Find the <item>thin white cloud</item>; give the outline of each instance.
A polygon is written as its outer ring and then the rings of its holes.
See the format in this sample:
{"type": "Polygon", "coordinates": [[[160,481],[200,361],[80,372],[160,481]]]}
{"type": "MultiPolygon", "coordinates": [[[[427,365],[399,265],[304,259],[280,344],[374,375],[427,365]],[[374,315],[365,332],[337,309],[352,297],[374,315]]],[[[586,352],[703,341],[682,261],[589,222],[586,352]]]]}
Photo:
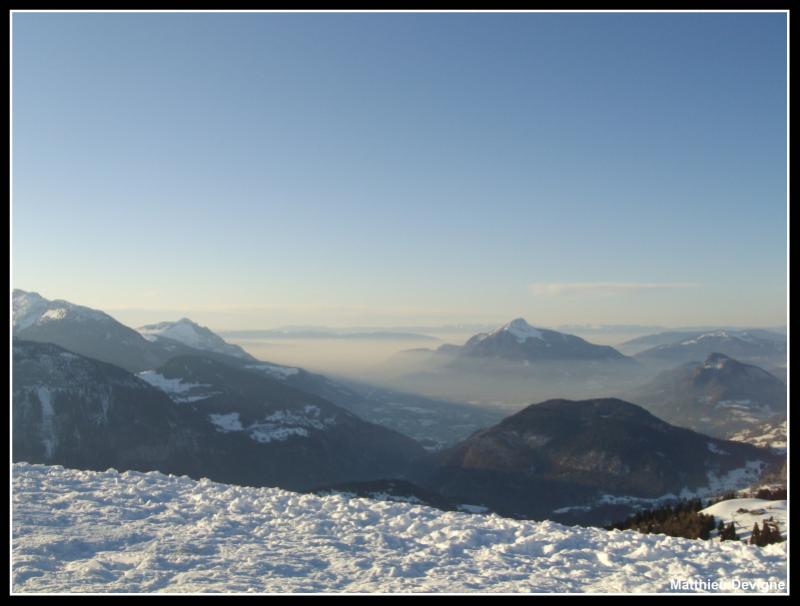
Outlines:
{"type": "Polygon", "coordinates": [[[558,282],[529,283],[529,291],[536,296],[554,297],[563,296],[589,295],[602,296],[617,296],[644,291],[671,289],[696,288],[699,284],[689,283],[659,283],[637,282],[576,282],[572,283],[558,282]]]}

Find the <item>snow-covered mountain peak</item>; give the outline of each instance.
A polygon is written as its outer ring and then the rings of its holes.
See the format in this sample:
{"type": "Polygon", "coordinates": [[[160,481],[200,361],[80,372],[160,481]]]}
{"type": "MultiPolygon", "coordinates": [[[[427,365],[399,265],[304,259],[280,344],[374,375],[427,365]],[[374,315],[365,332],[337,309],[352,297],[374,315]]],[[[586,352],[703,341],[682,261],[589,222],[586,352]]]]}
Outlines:
{"type": "Polygon", "coordinates": [[[245,359],[253,359],[238,346],[230,344],[206,327],[199,325],[188,318],[184,317],[176,321],[168,321],[142,326],[136,330],[148,340],[153,341],[163,338],[179,342],[187,346],[200,350],[226,354],[245,359]]]}
{"type": "Polygon", "coordinates": [[[113,320],[110,316],[100,311],[78,305],[62,300],[49,300],[34,292],[29,292],[15,288],[13,292],[13,311],[12,326],[14,331],[19,331],[35,325],[39,325],[54,321],[69,319],[78,321],[93,320],[113,320]]]}
{"type": "Polygon", "coordinates": [[[14,329],[21,329],[31,325],[47,310],[47,301],[37,293],[29,293],[18,289],[13,291],[13,316],[12,323],[14,329]]]}
{"type": "Polygon", "coordinates": [[[528,324],[525,319],[520,317],[509,322],[501,327],[492,334],[496,334],[502,332],[507,332],[513,336],[520,344],[532,338],[543,340],[544,338],[542,332],[528,324]]]}
{"type": "Polygon", "coordinates": [[[438,350],[445,353],[471,357],[498,358],[531,362],[549,360],[620,360],[626,357],[610,347],[592,344],[579,337],[556,331],[532,326],[522,317],[510,321],[491,332],[476,334],[467,341],[460,351],[444,345],[438,350]]]}
{"type": "Polygon", "coordinates": [[[163,337],[178,341],[193,348],[199,348],[215,337],[220,340],[222,339],[217,337],[208,329],[199,325],[184,317],[177,321],[167,321],[143,326],[136,329],[145,337],[163,337]]]}

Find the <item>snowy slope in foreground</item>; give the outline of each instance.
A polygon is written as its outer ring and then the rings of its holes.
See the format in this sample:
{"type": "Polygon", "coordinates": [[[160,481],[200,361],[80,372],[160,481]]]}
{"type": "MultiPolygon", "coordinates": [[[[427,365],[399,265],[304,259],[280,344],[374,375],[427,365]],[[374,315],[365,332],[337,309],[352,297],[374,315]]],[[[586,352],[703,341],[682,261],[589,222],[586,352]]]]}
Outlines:
{"type": "Polygon", "coordinates": [[[735,542],[706,542],[627,532],[567,527],[551,522],[534,522],[442,511],[413,504],[299,494],[271,488],[245,488],[152,473],[87,472],[25,463],[13,465],[13,588],[15,592],[55,591],[196,592],[207,591],[254,592],[595,592],[670,591],[670,579],[712,578],[776,584],[786,580],[786,543],[759,548],[735,542]]]}

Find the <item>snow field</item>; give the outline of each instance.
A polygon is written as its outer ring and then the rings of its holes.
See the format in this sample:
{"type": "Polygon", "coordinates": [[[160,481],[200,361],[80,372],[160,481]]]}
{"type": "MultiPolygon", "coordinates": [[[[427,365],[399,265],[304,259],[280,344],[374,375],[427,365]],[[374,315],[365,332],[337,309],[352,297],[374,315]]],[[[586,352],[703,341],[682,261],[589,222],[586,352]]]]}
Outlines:
{"type": "Polygon", "coordinates": [[[740,498],[723,501],[703,509],[700,513],[714,516],[717,521],[721,520],[727,524],[733,522],[739,539],[743,541],[749,540],[755,523],[761,527],[764,520],[771,518],[777,523],[782,535],[786,538],[787,532],[787,500],[772,501],[755,498],[740,498]]]}
{"type": "Polygon", "coordinates": [[[92,472],[21,463],[13,465],[13,527],[12,584],[14,592],[583,592],[669,592],[671,578],[722,577],[773,583],[786,580],[786,543],[759,548],[736,542],[707,542],[600,529],[568,527],[551,522],[519,521],[492,516],[442,511],[413,504],[294,493],[278,489],[238,487],[151,472],[92,472]]]}

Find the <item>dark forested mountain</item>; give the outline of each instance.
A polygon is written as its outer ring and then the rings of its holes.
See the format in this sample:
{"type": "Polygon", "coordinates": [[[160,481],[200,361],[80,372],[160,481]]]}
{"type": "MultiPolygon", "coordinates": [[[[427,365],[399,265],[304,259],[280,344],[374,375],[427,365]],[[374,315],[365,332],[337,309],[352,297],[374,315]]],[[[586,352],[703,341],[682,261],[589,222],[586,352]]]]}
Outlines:
{"type": "Polygon", "coordinates": [[[12,436],[14,461],[56,463],[69,467],[88,469],[157,469],[167,472],[201,473],[200,467],[192,468],[193,459],[185,455],[193,449],[195,428],[190,418],[162,392],[120,368],[79,355],[52,344],[13,340],[12,436]]]}
{"type": "Polygon", "coordinates": [[[346,379],[332,378],[300,368],[259,361],[251,362],[227,358],[223,362],[239,369],[265,377],[300,391],[320,397],[354,414],[365,421],[387,427],[412,438],[429,450],[436,450],[454,443],[478,429],[498,421],[503,416],[501,411],[483,408],[461,403],[425,397],[417,394],[402,392],[346,379]]]}
{"type": "Polygon", "coordinates": [[[479,431],[460,443],[427,459],[426,466],[415,471],[415,480],[425,487],[434,488],[450,499],[485,505],[504,515],[586,521],[620,514],[621,510],[611,512],[602,505],[624,503],[626,498],[657,499],[666,495],[684,495],[717,489],[736,478],[756,479],[759,470],[774,462],[774,455],[751,445],[720,440],[667,424],[636,405],[615,398],[581,401],[553,400],[530,406],[492,427],[479,431]]]}
{"type": "Polygon", "coordinates": [[[122,324],[103,312],[60,300],[50,301],[35,293],[14,290],[14,336],[26,340],[53,343],[79,354],[118,366],[134,373],[158,368],[177,356],[201,355],[263,376],[330,401],[370,422],[381,424],[419,440],[428,448],[439,448],[453,443],[479,428],[499,420],[498,414],[467,405],[350,382],[337,380],[301,369],[257,360],[238,346],[228,343],[210,330],[184,318],[176,322],[164,322],[141,327],[138,332],[122,324]]]}
{"type": "Polygon", "coordinates": [[[386,428],[367,423],[327,401],[270,379],[210,358],[191,356],[174,358],[159,369],[134,376],[124,370],[51,345],[15,340],[13,348],[13,459],[82,468],[156,470],[241,484],[279,486],[291,489],[305,489],[327,483],[391,477],[424,451],[416,442],[386,428]]]}
{"type": "Polygon", "coordinates": [[[671,423],[722,438],[730,438],[742,431],[751,430],[768,421],[780,422],[787,417],[787,386],[774,376],[759,367],[743,363],[720,353],[712,353],[703,362],[686,364],[661,373],[649,383],[627,394],[628,399],[641,405],[657,416],[671,423]]]}

